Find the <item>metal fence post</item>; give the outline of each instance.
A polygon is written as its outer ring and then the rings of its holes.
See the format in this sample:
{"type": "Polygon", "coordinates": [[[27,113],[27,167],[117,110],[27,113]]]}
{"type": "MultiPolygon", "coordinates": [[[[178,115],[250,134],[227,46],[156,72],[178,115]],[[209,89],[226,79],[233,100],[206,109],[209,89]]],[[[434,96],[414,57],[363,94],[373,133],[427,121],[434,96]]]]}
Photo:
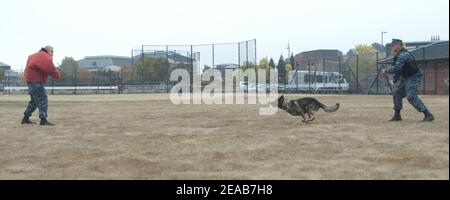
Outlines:
{"type": "Polygon", "coordinates": [[[379,73],[378,75],[379,70],[379,66],[378,62],[379,58],[379,54],[380,53],[376,52],[376,74],[377,72],[376,81],[376,85],[377,89],[376,87],[377,94],[379,94],[379,73]]]}
{"type": "Polygon", "coordinates": [[[98,67],[97,68],[97,72],[96,75],[97,73],[96,79],[97,77],[97,94],[100,94],[100,71],[98,67]]]}
{"type": "Polygon", "coordinates": [[[248,57],[248,41],[246,41],[246,64],[248,65],[249,60],[248,57]]]}
{"type": "Polygon", "coordinates": [[[308,93],[311,94],[311,68],[310,61],[308,61],[308,93]]]}
{"type": "Polygon", "coordinates": [[[77,95],[77,91],[78,79],[77,70],[77,66],[75,69],[75,75],[74,73],[75,77],[75,85],[74,94],[77,95]]]}
{"type": "Polygon", "coordinates": [[[348,74],[348,78],[349,88],[349,92],[352,92],[351,81],[352,72],[351,71],[350,66],[347,66],[348,74]]]}
{"type": "MultiPolygon", "coordinates": [[[[109,75],[108,80],[109,84],[108,82],[109,88],[111,88],[111,82],[112,72],[113,71],[109,70],[109,75]]],[[[110,90],[110,92],[111,92],[111,91],[110,90]]]]}
{"type": "Polygon", "coordinates": [[[257,44],[256,39],[254,40],[255,46],[254,48],[255,52],[255,60],[256,64],[255,62],[256,66],[258,64],[257,55],[257,44]]]}
{"type": "Polygon", "coordinates": [[[134,81],[134,69],[135,71],[134,66],[134,50],[131,50],[131,80],[134,81]]]}
{"type": "Polygon", "coordinates": [[[3,94],[6,95],[5,87],[4,83],[5,85],[4,80],[4,78],[0,77],[1,78],[2,88],[3,94]]]}
{"type": "Polygon", "coordinates": [[[118,81],[118,94],[119,94],[123,93],[121,92],[122,88],[122,79],[123,75],[124,74],[120,73],[118,79],[119,83],[118,81]]]}
{"type": "Polygon", "coordinates": [[[426,59],[425,54],[425,48],[422,48],[422,58],[423,62],[422,66],[423,70],[423,93],[425,96],[426,92],[426,62],[425,57],[426,59]]]}
{"type": "Polygon", "coordinates": [[[144,55],[145,57],[144,52],[144,45],[142,45],[141,48],[141,65],[142,63],[141,70],[141,81],[144,81],[144,67],[145,69],[144,62],[144,55]]]}
{"type": "MultiPolygon", "coordinates": [[[[238,63],[237,63],[240,69],[241,65],[241,55],[240,44],[242,43],[237,43],[238,49],[238,63]]],[[[214,59],[213,60],[214,62],[214,59]]]]}
{"type": "Polygon", "coordinates": [[[325,88],[325,56],[323,59],[323,66],[322,79],[324,89],[323,87],[324,90],[325,88]]]}
{"type": "Polygon", "coordinates": [[[360,93],[360,89],[359,76],[359,54],[357,54],[356,57],[357,61],[356,59],[357,66],[356,71],[357,69],[356,73],[357,91],[358,95],[360,93]]]}
{"type": "Polygon", "coordinates": [[[190,69],[191,73],[190,77],[191,75],[190,82],[190,86],[191,94],[193,94],[193,86],[194,88],[193,84],[194,72],[193,67],[194,69],[193,62],[193,45],[190,45],[190,69]]]}
{"type": "Polygon", "coordinates": [[[166,52],[166,59],[168,63],[168,72],[166,80],[166,93],[169,93],[170,76],[171,71],[170,70],[170,65],[168,55],[169,51],[168,53],[168,45],[164,46],[167,48],[165,48],[166,52]]]}
{"type": "Polygon", "coordinates": [[[53,96],[54,92],[54,80],[52,77],[51,82],[51,87],[52,85],[51,93],[53,96]]]}
{"type": "Polygon", "coordinates": [[[299,76],[298,75],[298,70],[297,68],[295,74],[296,72],[296,77],[295,75],[296,79],[296,90],[297,94],[299,89],[298,88],[299,85],[297,84],[299,84],[298,81],[299,76]]]}
{"type": "Polygon", "coordinates": [[[340,74],[341,70],[341,56],[338,56],[338,84],[340,92],[342,92],[341,85],[341,80],[340,82],[341,78],[341,72],[340,74]]]}

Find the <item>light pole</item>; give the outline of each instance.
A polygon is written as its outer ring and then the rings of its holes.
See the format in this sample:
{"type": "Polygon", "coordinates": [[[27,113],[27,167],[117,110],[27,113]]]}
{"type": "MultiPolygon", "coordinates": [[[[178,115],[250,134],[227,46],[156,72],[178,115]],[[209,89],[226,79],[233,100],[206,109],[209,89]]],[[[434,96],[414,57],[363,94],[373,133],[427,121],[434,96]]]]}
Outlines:
{"type": "Polygon", "coordinates": [[[289,58],[289,60],[291,55],[290,54],[290,44],[288,40],[288,44],[286,49],[288,50],[288,54],[287,58],[289,58]]]}
{"type": "Polygon", "coordinates": [[[384,34],[388,33],[385,31],[381,31],[381,44],[385,51],[387,51],[386,47],[385,49],[383,42],[384,44],[384,36],[383,38],[384,34]]]}

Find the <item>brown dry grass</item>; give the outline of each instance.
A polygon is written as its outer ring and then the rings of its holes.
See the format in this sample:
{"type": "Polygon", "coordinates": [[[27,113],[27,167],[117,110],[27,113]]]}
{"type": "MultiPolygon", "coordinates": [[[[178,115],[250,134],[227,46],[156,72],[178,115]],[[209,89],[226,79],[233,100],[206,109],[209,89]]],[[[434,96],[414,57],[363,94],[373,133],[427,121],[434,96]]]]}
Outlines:
{"type": "MultiPolygon", "coordinates": [[[[97,95],[75,96],[50,96],[49,121],[56,123],[57,127],[41,127],[37,125],[19,125],[28,96],[0,96],[0,179],[449,179],[449,96],[421,96],[437,117],[434,123],[421,123],[422,114],[416,112],[405,100],[404,121],[399,123],[387,123],[392,113],[391,96],[355,96],[349,95],[315,96],[328,105],[341,102],[341,109],[335,113],[318,112],[314,123],[304,124],[297,118],[280,111],[275,116],[258,116],[258,105],[172,105],[165,94],[152,95],[97,95]]],[[[306,95],[288,95],[289,99],[306,95]]],[[[32,119],[37,122],[36,112],[32,119]]]]}

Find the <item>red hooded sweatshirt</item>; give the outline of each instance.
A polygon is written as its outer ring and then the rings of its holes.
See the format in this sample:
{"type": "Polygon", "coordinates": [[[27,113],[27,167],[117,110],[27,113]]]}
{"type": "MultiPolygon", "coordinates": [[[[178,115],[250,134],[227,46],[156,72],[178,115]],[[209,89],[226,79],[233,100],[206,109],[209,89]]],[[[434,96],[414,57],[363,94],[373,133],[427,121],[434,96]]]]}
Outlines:
{"type": "Polygon", "coordinates": [[[38,52],[33,54],[28,57],[27,63],[25,71],[25,80],[28,82],[33,82],[46,83],[49,75],[57,79],[60,79],[60,73],[55,67],[52,61],[52,59],[51,55],[46,52],[42,50],[38,52]]]}

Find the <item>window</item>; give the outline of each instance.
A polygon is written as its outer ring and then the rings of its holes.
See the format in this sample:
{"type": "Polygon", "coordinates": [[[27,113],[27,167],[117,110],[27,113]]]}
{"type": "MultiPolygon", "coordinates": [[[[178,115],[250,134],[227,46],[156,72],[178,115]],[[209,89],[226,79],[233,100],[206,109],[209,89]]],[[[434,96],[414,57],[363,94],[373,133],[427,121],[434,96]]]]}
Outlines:
{"type": "Polygon", "coordinates": [[[305,75],[304,76],[304,82],[307,83],[315,81],[314,80],[314,76],[312,75],[307,74],[305,75]]]}
{"type": "Polygon", "coordinates": [[[322,83],[323,81],[323,75],[317,75],[316,78],[316,82],[318,82],[322,83]]]}

